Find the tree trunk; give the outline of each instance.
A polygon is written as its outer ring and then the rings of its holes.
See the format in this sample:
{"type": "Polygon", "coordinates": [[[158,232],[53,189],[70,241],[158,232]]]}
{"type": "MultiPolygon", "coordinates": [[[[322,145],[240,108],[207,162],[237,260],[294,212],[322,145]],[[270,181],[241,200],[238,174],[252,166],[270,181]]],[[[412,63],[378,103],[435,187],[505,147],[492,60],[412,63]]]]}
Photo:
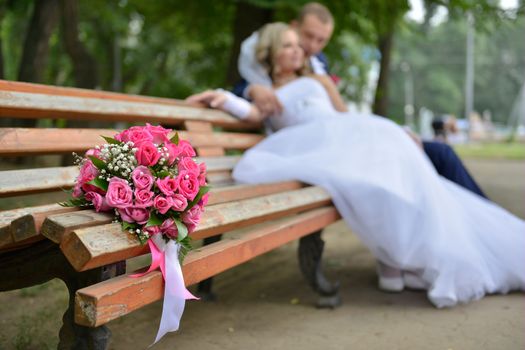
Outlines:
{"type": "Polygon", "coordinates": [[[113,68],[112,85],[112,91],[121,92],[123,88],[122,71],[122,64],[120,40],[118,34],[114,34],[113,38],[112,57],[113,68]]]}
{"type": "Polygon", "coordinates": [[[62,32],[65,48],[72,61],[76,86],[83,88],[96,88],[98,83],[97,69],[96,62],[86,49],[78,37],[78,4],[77,0],[60,0],[60,2],[62,13],[62,32]]]}
{"type": "Polygon", "coordinates": [[[373,108],[373,112],[378,115],[387,117],[388,111],[388,93],[389,71],[394,31],[392,29],[379,37],[379,41],[378,46],[381,54],[379,78],[378,79],[374,102],[373,108]]]}
{"type": "Polygon", "coordinates": [[[240,77],[237,66],[237,62],[242,41],[265,24],[272,21],[274,10],[269,8],[262,8],[239,0],[236,7],[236,14],[234,24],[234,39],[231,51],[226,78],[226,84],[233,85],[239,81],[240,77]]]}
{"type": "MultiPolygon", "coordinates": [[[[0,34],[0,79],[5,79],[4,64],[4,60],[2,46],[2,38],[0,34]]],[[[0,28],[2,27],[1,25],[3,22],[7,6],[7,2],[2,2],[0,5],[0,28]]]]}
{"type": "Polygon", "coordinates": [[[23,52],[19,68],[18,80],[30,82],[41,82],[47,61],[49,48],[49,39],[58,21],[59,11],[58,0],[40,0],[35,2],[33,13],[25,39],[23,52]]]}

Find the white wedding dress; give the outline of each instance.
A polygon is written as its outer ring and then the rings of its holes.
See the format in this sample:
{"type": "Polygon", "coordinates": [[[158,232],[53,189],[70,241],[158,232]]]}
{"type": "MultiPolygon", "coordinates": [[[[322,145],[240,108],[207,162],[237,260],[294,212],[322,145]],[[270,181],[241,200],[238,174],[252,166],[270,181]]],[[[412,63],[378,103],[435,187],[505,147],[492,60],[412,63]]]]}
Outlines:
{"type": "Polygon", "coordinates": [[[468,191],[438,175],[425,155],[401,128],[389,120],[375,116],[336,112],[325,90],[317,80],[307,77],[302,77],[278,89],[277,95],[284,107],[283,114],[269,119],[276,132],[245,153],[234,170],[234,177],[238,182],[251,183],[297,180],[323,187],[331,194],[335,205],[346,222],[378,259],[389,265],[404,270],[417,271],[429,287],[427,296],[436,307],[444,307],[481,298],[488,293],[506,293],[512,290],[525,290],[525,222],[498,206],[468,191]]]}

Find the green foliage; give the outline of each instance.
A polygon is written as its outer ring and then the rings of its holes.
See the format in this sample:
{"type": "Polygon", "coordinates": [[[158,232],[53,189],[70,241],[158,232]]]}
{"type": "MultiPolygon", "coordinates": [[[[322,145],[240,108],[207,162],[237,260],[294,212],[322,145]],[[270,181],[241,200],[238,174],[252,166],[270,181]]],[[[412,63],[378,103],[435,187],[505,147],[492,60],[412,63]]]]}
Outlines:
{"type": "MultiPolygon", "coordinates": [[[[204,89],[224,86],[228,62],[233,51],[233,26],[237,15],[236,10],[238,2],[220,0],[211,2],[202,0],[194,1],[170,0],[163,1],[131,0],[110,1],[98,0],[79,0],[79,39],[97,62],[99,87],[104,90],[115,90],[129,93],[180,98],[204,89]]],[[[409,9],[409,0],[355,0],[349,1],[321,0],[334,14],[336,24],[333,39],[325,50],[331,63],[331,72],[343,78],[342,91],[350,100],[361,101],[368,79],[371,63],[379,58],[376,46],[381,35],[398,30],[404,15],[409,9]]],[[[5,78],[16,81],[24,39],[34,6],[34,0],[11,1],[1,20],[0,37],[4,55],[5,78]]],[[[44,75],[44,83],[68,86],[74,86],[72,63],[62,44],[62,36],[58,25],[50,40],[48,65],[44,75]]],[[[451,16],[461,18],[467,10],[475,13],[480,27],[491,28],[491,14],[498,18],[504,15],[494,8],[494,1],[450,0],[429,0],[425,2],[429,8],[434,8],[437,3],[451,8],[451,16]]],[[[274,10],[276,20],[291,21],[306,0],[239,0],[264,8],[274,10]]],[[[519,72],[511,71],[501,75],[501,80],[519,78],[519,72]]],[[[501,96],[509,95],[508,89],[502,89],[501,96]]],[[[426,59],[426,55],[420,55],[422,60],[426,59]]],[[[522,45],[523,39],[516,44],[522,45]]]]}
{"type": "MultiPolygon", "coordinates": [[[[425,106],[438,114],[452,114],[462,118],[464,107],[465,49],[466,33],[466,24],[464,19],[455,19],[440,24],[425,31],[421,31],[421,24],[409,23],[396,35],[391,68],[392,78],[390,84],[390,106],[391,114],[402,120],[405,97],[404,86],[406,79],[413,79],[416,111],[425,106]],[[408,63],[411,71],[403,72],[400,65],[404,62],[408,63]]],[[[525,43],[522,39],[525,28],[524,16],[485,24],[485,30],[477,30],[475,37],[475,76],[474,109],[480,112],[490,110],[494,121],[506,122],[514,101],[525,76],[525,43]]]]}

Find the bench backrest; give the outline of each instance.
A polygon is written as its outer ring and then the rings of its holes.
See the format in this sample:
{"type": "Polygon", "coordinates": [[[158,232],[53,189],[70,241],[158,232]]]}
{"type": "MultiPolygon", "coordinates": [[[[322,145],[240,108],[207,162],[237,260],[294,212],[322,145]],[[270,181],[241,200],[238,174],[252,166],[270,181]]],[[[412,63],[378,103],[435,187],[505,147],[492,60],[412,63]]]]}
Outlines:
{"type": "MultiPolygon", "coordinates": [[[[327,197],[323,191],[302,188],[305,193],[279,194],[285,191],[301,189],[302,185],[296,182],[251,186],[232,186],[231,170],[239,159],[240,152],[254,145],[264,137],[259,131],[260,125],[243,122],[221,111],[189,106],[182,101],[170,99],[6,81],[0,80],[0,116],[4,125],[0,130],[0,157],[5,160],[14,157],[29,157],[28,169],[13,169],[13,164],[0,174],[0,197],[15,197],[33,193],[60,191],[71,187],[78,172],[76,167],[72,165],[45,167],[34,167],[34,157],[40,155],[77,153],[82,154],[85,150],[103,142],[101,135],[112,136],[115,132],[115,121],[121,129],[135,124],[156,123],[178,130],[181,137],[189,140],[196,149],[200,161],[205,161],[208,168],[208,181],[213,187],[209,205],[218,205],[222,203],[222,207],[210,207],[198,231],[193,234],[195,239],[206,237],[237,227],[303,210],[327,202],[327,197]],[[25,119],[34,119],[40,125],[63,119],[78,126],[78,120],[89,120],[104,128],[74,127],[61,128],[51,127],[23,127],[13,126],[25,119]],[[232,202],[273,194],[265,204],[259,200],[243,202],[235,207],[232,202]],[[308,191],[313,192],[313,197],[309,198],[308,191]],[[245,216],[238,217],[241,210],[245,216]]],[[[118,225],[111,226],[109,216],[93,212],[89,215],[75,213],[77,208],[63,208],[55,204],[33,207],[22,204],[23,208],[4,211],[0,217],[0,249],[14,248],[39,238],[41,233],[58,243],[66,244],[62,237],[76,230],[78,234],[85,232],[77,229],[108,224],[108,230],[115,233],[115,237],[120,237],[118,225]],[[49,218],[48,223],[41,229],[45,218],[49,218]]],[[[93,265],[81,263],[77,268],[86,269],[93,265]]],[[[133,244],[131,249],[134,253],[137,249],[133,244]]]]}
{"type": "MultiPolygon", "coordinates": [[[[199,161],[205,161],[208,169],[208,181],[212,186],[209,204],[196,231],[192,233],[192,239],[200,239],[275,219],[290,217],[288,221],[274,224],[273,229],[265,228],[252,232],[250,240],[223,242],[213,251],[205,253],[223,260],[215,266],[198,251],[188,257],[184,269],[189,284],[193,284],[286,242],[319,229],[338,218],[337,212],[330,205],[330,198],[324,190],[293,181],[270,184],[245,185],[233,184],[231,172],[241,153],[263,139],[260,125],[242,122],[220,111],[190,106],[177,100],[5,81],[0,80],[0,159],[0,200],[4,201],[0,208],[6,210],[0,213],[0,252],[24,247],[42,239],[49,239],[59,244],[64,254],[78,272],[112,263],[146,253],[146,248],[112,221],[111,215],[75,208],[63,208],[50,199],[46,205],[30,206],[23,201],[17,204],[19,197],[29,194],[60,191],[72,187],[79,170],[71,164],[35,167],[37,156],[55,154],[82,153],[87,149],[104,142],[100,136],[113,136],[116,131],[136,124],[157,123],[178,131],[181,138],[189,140],[196,149],[199,161]],[[25,162],[8,162],[14,157],[25,157],[25,162]],[[27,120],[37,120],[36,126],[28,127],[27,120]],[[80,120],[97,124],[97,128],[89,127],[80,120]],[[52,127],[65,123],[68,127],[52,127]]],[[[131,289],[154,283],[156,293],[141,303],[149,303],[159,298],[158,288],[163,288],[158,275],[152,275],[134,283],[125,280],[107,281],[118,285],[96,292],[92,303],[115,299],[114,288],[120,288],[117,283],[128,283],[131,289]]],[[[77,323],[94,326],[104,323],[139,306],[135,305],[119,313],[108,313],[94,319],[83,319],[91,312],[83,310],[78,311],[77,323]]],[[[88,302],[81,297],[83,306],[88,302]]]]}

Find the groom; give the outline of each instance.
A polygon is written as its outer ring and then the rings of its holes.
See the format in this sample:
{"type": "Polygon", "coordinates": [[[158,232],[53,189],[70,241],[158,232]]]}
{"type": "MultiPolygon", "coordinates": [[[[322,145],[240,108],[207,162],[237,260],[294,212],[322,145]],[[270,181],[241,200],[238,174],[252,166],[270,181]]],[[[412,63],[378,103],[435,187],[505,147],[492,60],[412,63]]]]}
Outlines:
{"type": "MultiPolygon", "coordinates": [[[[299,13],[298,18],[291,22],[291,26],[296,29],[299,35],[301,45],[314,73],[319,74],[328,74],[328,63],[322,51],[329,41],[334,30],[334,20],[332,14],[325,6],[318,3],[312,2],[304,5],[299,13]]],[[[233,91],[236,95],[252,101],[264,115],[278,114],[282,111],[282,107],[271,86],[271,81],[267,73],[255,59],[255,48],[258,38],[258,33],[256,32],[242,43],[238,64],[239,71],[243,80],[235,86],[233,91]]],[[[440,175],[477,194],[486,198],[483,192],[471,176],[451,147],[441,142],[422,141],[423,149],[440,175]]]]}

